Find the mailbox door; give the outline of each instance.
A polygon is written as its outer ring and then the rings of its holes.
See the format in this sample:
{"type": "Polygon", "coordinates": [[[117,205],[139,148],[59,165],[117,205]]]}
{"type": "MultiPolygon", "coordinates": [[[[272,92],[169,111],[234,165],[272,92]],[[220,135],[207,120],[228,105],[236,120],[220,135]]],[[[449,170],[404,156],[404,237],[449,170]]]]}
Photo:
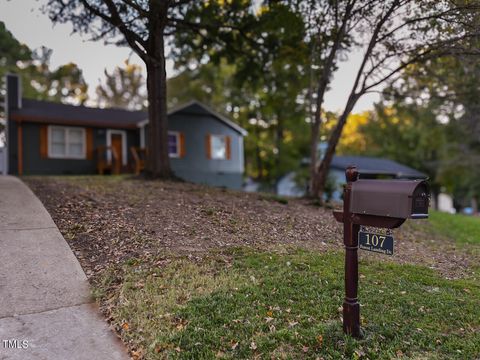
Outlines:
{"type": "Polygon", "coordinates": [[[427,184],[418,184],[420,185],[416,188],[412,197],[412,213],[411,218],[428,218],[429,196],[429,190],[427,184]]]}

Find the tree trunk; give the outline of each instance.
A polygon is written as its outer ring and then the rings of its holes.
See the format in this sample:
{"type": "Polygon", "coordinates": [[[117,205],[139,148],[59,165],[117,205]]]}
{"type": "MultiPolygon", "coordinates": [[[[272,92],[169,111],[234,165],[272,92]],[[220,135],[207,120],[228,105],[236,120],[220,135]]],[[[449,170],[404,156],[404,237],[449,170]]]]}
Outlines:
{"type": "Polygon", "coordinates": [[[315,176],[317,168],[317,164],[318,158],[317,160],[318,149],[320,130],[321,120],[320,116],[318,117],[318,119],[316,115],[311,127],[310,150],[310,188],[311,193],[310,195],[314,196],[313,189],[314,188],[315,176]]]}
{"type": "Polygon", "coordinates": [[[150,58],[146,61],[148,97],[149,105],[148,110],[149,118],[148,141],[148,152],[146,168],[147,175],[154,178],[172,178],[173,176],[170,166],[168,151],[168,129],[167,106],[166,70],[165,57],[165,50],[163,33],[164,27],[164,22],[159,20],[153,21],[150,28],[149,49],[150,58]]]}
{"type": "Polygon", "coordinates": [[[474,195],[471,200],[471,205],[473,214],[476,215],[478,214],[478,204],[477,199],[474,195]]]}
{"type": "Polygon", "coordinates": [[[280,177],[282,175],[280,171],[282,162],[284,134],[283,121],[279,115],[277,118],[277,124],[275,134],[275,139],[277,151],[277,153],[275,157],[275,184],[276,184],[280,177]]]}
{"type": "Polygon", "coordinates": [[[263,162],[261,156],[261,150],[259,144],[259,140],[260,134],[259,127],[257,124],[255,127],[255,131],[257,138],[256,144],[255,147],[255,152],[257,167],[258,174],[257,177],[258,180],[263,180],[264,176],[263,167],[263,162]]]}
{"type": "Polygon", "coordinates": [[[359,97],[357,94],[353,94],[349,98],[346,106],[333,132],[330,137],[327,148],[320,165],[316,170],[312,183],[312,195],[321,201],[327,180],[330,166],[344,126],[359,97]]]}
{"type": "MultiPolygon", "coordinates": [[[[324,64],[317,90],[316,107],[311,129],[310,150],[310,196],[317,197],[317,193],[316,189],[318,188],[317,175],[317,157],[321,123],[322,121],[321,113],[325,94],[329,85],[336,59],[337,54],[343,41],[348,22],[351,20],[352,12],[355,6],[355,1],[348,4],[342,17],[341,24],[334,39],[332,47],[324,64]]],[[[339,4],[337,3],[333,6],[336,6],[335,13],[337,13],[339,4]]]]}

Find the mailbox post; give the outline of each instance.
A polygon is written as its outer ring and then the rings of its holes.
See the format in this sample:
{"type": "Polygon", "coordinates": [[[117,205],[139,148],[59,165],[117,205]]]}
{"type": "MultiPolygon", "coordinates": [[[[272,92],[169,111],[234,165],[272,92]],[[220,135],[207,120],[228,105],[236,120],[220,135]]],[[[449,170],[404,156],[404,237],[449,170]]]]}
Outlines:
{"type": "MultiPolygon", "coordinates": [[[[344,231],[345,261],[345,296],[343,304],[343,332],[357,338],[361,336],[360,319],[360,306],[358,300],[358,255],[360,226],[367,226],[390,229],[396,228],[403,224],[407,218],[417,219],[428,218],[429,192],[428,187],[425,181],[411,180],[358,180],[359,172],[355,166],[349,166],[346,170],[346,184],[344,191],[343,211],[334,211],[333,214],[336,220],[343,223],[344,231]]],[[[393,236],[391,244],[393,250],[393,236]]]]}
{"type": "Polygon", "coordinates": [[[358,170],[354,167],[349,167],[346,171],[346,177],[347,183],[344,192],[343,217],[344,232],[345,260],[345,296],[343,304],[343,329],[345,333],[356,337],[360,337],[360,306],[358,302],[358,241],[359,225],[352,222],[350,210],[352,183],[358,179],[358,170]]]}

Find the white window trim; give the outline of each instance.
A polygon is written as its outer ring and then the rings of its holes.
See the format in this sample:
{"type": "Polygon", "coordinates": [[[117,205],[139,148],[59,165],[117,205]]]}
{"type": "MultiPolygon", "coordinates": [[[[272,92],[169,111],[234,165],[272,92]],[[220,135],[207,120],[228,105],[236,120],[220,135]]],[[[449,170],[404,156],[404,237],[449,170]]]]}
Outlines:
{"type": "Polygon", "coordinates": [[[86,159],[86,132],[85,128],[75,127],[61,126],[57,126],[49,125],[48,128],[48,157],[54,159],[80,159],[78,160],[86,159]],[[81,130],[83,134],[83,154],[77,156],[68,154],[69,144],[69,129],[81,130]],[[66,151],[65,155],[52,154],[52,130],[59,129],[65,131],[65,151],[66,151]]]}
{"type": "Polygon", "coordinates": [[[169,151],[169,157],[172,158],[180,158],[181,152],[180,136],[180,132],[176,131],[168,131],[168,135],[172,135],[176,136],[176,145],[177,143],[176,151],[178,151],[174,154],[171,154],[169,151]]]}
{"type": "Polygon", "coordinates": [[[216,160],[227,160],[227,139],[228,135],[220,134],[210,134],[210,155],[211,159],[216,160]],[[214,157],[213,141],[213,137],[223,137],[225,142],[225,153],[224,157],[214,157]]]}
{"type": "MultiPolygon", "coordinates": [[[[127,153],[127,140],[126,131],[122,130],[108,129],[106,132],[106,141],[107,147],[113,146],[112,145],[112,135],[115,134],[121,135],[122,139],[122,165],[126,166],[128,162],[127,153]]],[[[107,159],[110,163],[112,159],[112,154],[110,150],[108,150],[107,153],[107,159]]]]}

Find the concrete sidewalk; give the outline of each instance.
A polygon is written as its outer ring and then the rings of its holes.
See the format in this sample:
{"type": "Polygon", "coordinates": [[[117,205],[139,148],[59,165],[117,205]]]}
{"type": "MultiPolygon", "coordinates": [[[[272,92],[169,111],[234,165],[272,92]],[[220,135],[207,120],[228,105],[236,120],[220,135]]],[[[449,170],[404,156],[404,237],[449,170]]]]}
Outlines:
{"type": "Polygon", "coordinates": [[[15,177],[0,176],[0,359],[73,359],[128,359],[127,353],[118,338],[111,332],[92,301],[86,277],[78,262],[48,213],[41,203],[25,184],[15,177]]]}

